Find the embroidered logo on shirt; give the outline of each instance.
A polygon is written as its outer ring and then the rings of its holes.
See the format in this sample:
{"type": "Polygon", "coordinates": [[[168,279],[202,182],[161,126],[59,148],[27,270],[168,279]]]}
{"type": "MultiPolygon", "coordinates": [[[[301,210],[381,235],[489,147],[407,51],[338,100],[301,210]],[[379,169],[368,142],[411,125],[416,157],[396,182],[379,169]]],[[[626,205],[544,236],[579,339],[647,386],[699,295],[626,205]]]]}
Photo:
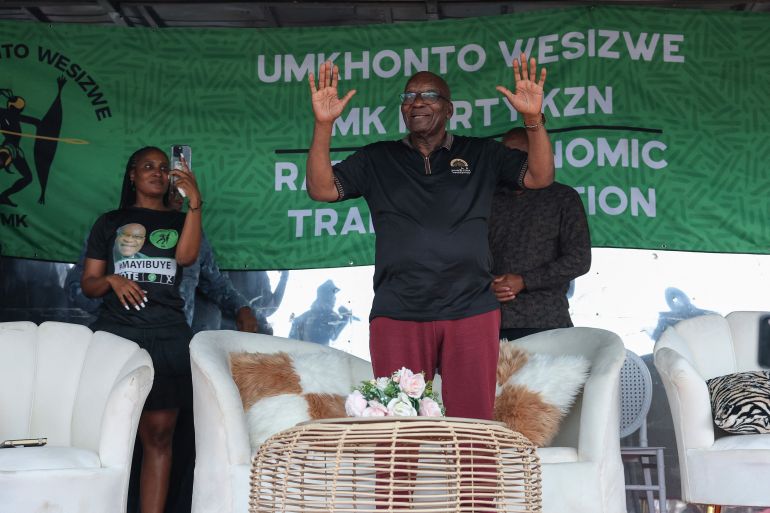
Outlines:
{"type": "Polygon", "coordinates": [[[459,158],[451,159],[450,166],[450,172],[453,174],[468,175],[472,173],[468,164],[465,160],[459,158]]]}

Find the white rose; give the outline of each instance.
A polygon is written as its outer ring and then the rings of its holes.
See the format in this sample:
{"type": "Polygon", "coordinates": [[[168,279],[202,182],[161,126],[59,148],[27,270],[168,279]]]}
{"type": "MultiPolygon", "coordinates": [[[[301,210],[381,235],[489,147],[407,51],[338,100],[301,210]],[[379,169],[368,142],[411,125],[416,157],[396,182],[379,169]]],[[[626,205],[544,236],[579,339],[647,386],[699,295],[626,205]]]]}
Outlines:
{"type": "Polygon", "coordinates": [[[417,416],[417,412],[406,394],[402,393],[399,396],[389,401],[387,408],[391,415],[396,416],[417,416]]]}
{"type": "Polygon", "coordinates": [[[382,378],[377,378],[374,384],[375,384],[376,388],[381,391],[384,391],[389,384],[390,382],[390,378],[384,377],[380,377],[382,378]]]}

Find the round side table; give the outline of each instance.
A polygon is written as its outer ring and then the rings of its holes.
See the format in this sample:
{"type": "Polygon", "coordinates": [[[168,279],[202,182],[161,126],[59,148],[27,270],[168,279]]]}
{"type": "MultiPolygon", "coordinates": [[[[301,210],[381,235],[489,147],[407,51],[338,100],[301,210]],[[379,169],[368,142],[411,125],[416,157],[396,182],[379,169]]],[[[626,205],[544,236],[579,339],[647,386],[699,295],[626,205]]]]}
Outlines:
{"type": "Polygon", "coordinates": [[[377,512],[397,510],[437,513],[501,512],[524,513],[541,511],[541,476],[540,463],[533,444],[522,435],[509,429],[502,423],[469,419],[434,417],[330,418],[303,423],[273,436],[262,445],[252,461],[249,508],[251,513],[300,512],[377,512]]]}

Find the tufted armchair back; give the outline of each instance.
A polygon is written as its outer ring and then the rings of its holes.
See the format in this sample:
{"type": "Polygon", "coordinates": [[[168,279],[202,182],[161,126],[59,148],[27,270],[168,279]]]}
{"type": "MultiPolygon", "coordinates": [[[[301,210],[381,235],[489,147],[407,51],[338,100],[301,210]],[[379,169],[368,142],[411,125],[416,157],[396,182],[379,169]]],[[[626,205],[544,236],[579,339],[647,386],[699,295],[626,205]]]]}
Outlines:
{"type": "Polygon", "coordinates": [[[735,311],[724,317],[715,313],[685,320],[666,330],[656,345],[656,351],[669,348],[688,360],[705,380],[719,376],[739,372],[756,370],[760,368],[757,361],[758,339],[758,321],[763,312],[735,311]]]}
{"type": "Polygon", "coordinates": [[[0,439],[16,438],[47,437],[49,445],[76,446],[98,452],[103,415],[114,383],[146,356],[135,344],[125,344],[125,340],[105,332],[92,333],[86,326],[55,322],[46,322],[38,326],[30,322],[0,323],[0,360],[0,439]]]}

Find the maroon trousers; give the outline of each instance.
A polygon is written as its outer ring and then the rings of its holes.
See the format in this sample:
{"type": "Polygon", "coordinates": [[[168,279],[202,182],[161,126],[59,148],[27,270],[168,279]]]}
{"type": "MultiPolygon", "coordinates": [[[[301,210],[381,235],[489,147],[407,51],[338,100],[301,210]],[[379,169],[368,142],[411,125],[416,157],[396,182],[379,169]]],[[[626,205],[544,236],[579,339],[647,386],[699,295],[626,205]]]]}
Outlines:
{"type": "Polygon", "coordinates": [[[432,379],[437,370],[443,380],[441,393],[447,416],[492,420],[493,416],[499,343],[500,311],[496,309],[489,312],[457,320],[427,321],[404,321],[383,317],[375,317],[370,324],[370,353],[375,377],[389,376],[403,366],[416,373],[424,371],[426,380],[432,379]]]}

